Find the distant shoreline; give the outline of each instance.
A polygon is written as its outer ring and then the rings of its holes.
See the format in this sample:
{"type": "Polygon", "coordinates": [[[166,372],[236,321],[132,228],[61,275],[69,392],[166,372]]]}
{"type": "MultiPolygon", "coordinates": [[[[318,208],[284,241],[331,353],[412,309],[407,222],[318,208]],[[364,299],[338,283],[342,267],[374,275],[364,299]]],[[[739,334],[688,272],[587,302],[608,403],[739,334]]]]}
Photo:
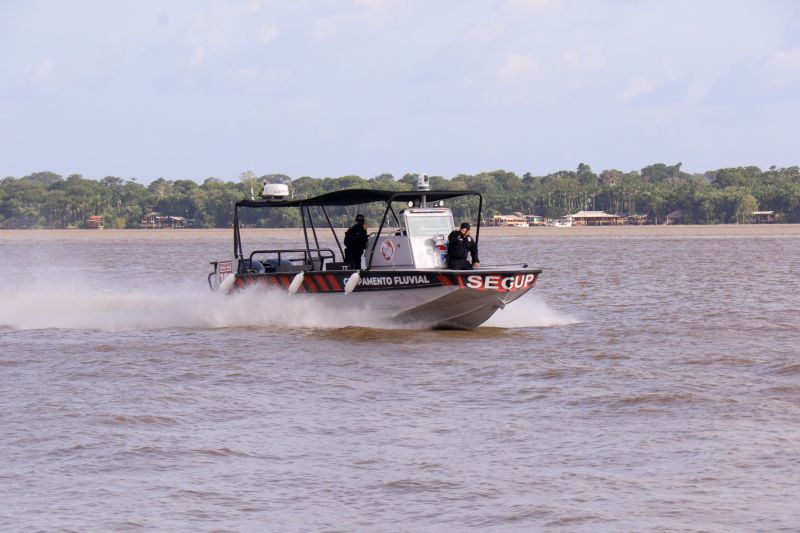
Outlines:
{"type": "MultiPolygon", "coordinates": [[[[643,238],[697,238],[800,237],[800,224],[720,224],[718,225],[689,225],[597,226],[590,227],[578,226],[562,228],[550,227],[482,227],[480,233],[485,237],[600,237],[643,238]]],[[[202,235],[211,238],[232,238],[232,228],[215,228],[211,229],[162,229],[158,230],[122,229],[89,230],[79,229],[26,229],[0,230],[0,240],[55,240],[67,238],[114,240],[153,239],[180,240],[184,238],[196,238],[202,235]]],[[[277,237],[291,237],[302,234],[302,228],[257,228],[241,230],[243,234],[272,236],[277,237]]],[[[326,229],[318,229],[322,236],[326,234],[326,229]]],[[[337,228],[338,233],[343,233],[345,228],[337,228]]],[[[378,228],[373,226],[372,231],[378,228]]]]}

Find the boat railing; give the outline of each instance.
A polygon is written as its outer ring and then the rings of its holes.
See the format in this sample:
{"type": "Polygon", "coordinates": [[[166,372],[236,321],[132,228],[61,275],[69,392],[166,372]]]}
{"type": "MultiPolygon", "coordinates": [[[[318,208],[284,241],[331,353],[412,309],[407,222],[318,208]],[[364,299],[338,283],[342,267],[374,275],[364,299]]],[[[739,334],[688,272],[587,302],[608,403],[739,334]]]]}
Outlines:
{"type": "Polygon", "coordinates": [[[273,265],[275,271],[313,270],[318,271],[323,270],[326,262],[335,263],[335,255],[332,249],[326,248],[297,248],[293,249],[279,249],[257,250],[250,253],[249,260],[251,265],[256,255],[272,255],[277,256],[277,263],[273,265]],[[302,257],[286,257],[287,254],[299,254],[302,253],[302,257]]]}

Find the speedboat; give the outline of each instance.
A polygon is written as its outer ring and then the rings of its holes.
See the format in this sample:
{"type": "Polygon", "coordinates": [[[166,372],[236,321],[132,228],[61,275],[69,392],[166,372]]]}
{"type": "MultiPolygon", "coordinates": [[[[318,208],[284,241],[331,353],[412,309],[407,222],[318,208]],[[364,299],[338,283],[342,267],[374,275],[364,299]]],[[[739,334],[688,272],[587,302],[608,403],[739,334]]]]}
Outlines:
{"type": "Polygon", "coordinates": [[[573,226],[573,222],[571,218],[567,217],[562,217],[550,223],[551,227],[571,227],[573,226]]]}
{"type": "Polygon", "coordinates": [[[471,191],[430,190],[427,175],[418,177],[416,191],[398,191],[362,189],[340,190],[305,199],[289,199],[287,185],[266,185],[260,199],[241,200],[235,204],[233,236],[234,258],[213,261],[208,281],[212,290],[230,294],[251,289],[277,290],[310,297],[334,310],[351,307],[367,310],[392,322],[425,328],[471,330],[488,320],[493,314],[535,287],[541,270],[524,264],[479,267],[472,270],[447,269],[447,236],[455,228],[451,210],[444,206],[444,201],[464,197],[478,197],[478,219],[474,239],[477,246],[479,240],[482,200],[480,193],[471,191]],[[305,246],[292,248],[245,249],[241,238],[240,209],[287,209],[300,209],[305,246]],[[327,210],[374,204],[381,204],[384,213],[378,230],[369,234],[360,270],[344,263],[344,252],[327,210]],[[325,221],[336,247],[321,247],[318,226],[325,221]]]}

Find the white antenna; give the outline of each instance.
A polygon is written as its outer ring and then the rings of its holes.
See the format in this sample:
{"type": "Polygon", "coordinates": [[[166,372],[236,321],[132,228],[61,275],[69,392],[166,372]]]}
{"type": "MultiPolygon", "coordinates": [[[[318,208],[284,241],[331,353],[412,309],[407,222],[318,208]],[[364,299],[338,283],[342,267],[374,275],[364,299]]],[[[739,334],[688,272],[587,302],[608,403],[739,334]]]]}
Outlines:
{"type": "MultiPolygon", "coordinates": [[[[417,177],[417,183],[416,185],[417,191],[429,191],[430,189],[429,176],[426,174],[419,174],[417,177]]],[[[420,207],[424,208],[427,207],[426,195],[422,195],[421,199],[421,203],[420,207]]]]}

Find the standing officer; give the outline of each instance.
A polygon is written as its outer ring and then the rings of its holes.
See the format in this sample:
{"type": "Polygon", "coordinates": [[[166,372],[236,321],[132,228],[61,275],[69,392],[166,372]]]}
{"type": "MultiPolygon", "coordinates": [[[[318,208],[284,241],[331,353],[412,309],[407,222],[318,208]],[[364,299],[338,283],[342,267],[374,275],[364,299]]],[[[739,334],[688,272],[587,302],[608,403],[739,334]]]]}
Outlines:
{"type": "Polygon", "coordinates": [[[449,269],[460,270],[470,270],[476,267],[480,267],[477,246],[475,242],[469,234],[471,228],[470,224],[466,222],[462,222],[459,230],[455,230],[450,233],[448,237],[448,241],[447,264],[449,269]],[[471,256],[472,262],[470,263],[467,259],[468,252],[471,256]]]}
{"type": "Polygon", "coordinates": [[[344,255],[345,262],[353,269],[361,269],[361,259],[366,247],[368,238],[367,229],[365,218],[362,214],[358,214],[355,218],[355,224],[346,231],[344,239],[345,248],[344,255]]]}

